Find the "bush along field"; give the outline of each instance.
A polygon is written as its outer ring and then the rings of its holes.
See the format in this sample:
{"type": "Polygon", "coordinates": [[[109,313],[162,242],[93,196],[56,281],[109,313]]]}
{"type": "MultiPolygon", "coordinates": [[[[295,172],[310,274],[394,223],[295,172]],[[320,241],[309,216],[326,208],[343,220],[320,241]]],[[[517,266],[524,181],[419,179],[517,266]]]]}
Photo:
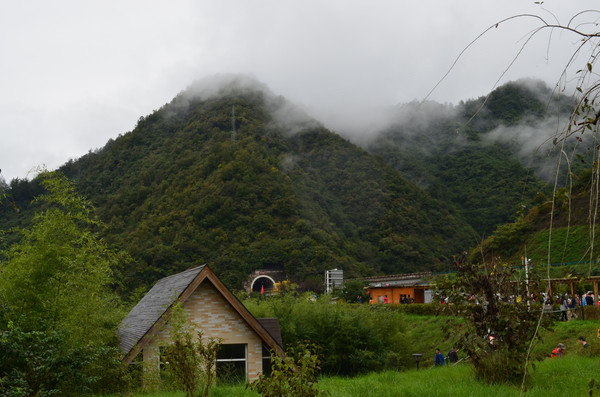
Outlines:
{"type": "Polygon", "coordinates": [[[255,317],[278,317],[280,324],[282,337],[285,347],[292,347],[307,340],[320,347],[322,355],[322,373],[326,375],[341,375],[346,376],[388,369],[405,369],[409,364],[404,359],[410,350],[406,342],[406,324],[403,315],[391,306],[349,304],[333,301],[327,297],[316,298],[312,293],[305,294],[286,294],[265,298],[247,299],[243,302],[255,317]]]}

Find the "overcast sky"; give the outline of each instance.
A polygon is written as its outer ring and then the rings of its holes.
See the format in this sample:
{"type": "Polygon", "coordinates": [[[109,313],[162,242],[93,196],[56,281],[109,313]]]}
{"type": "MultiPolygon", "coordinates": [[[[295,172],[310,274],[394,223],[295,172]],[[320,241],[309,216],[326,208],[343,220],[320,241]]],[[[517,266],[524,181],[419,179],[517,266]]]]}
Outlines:
{"type": "MultiPolygon", "coordinates": [[[[166,103],[195,80],[220,73],[248,73],[269,86],[273,92],[308,108],[311,114],[335,127],[335,119],[345,118],[359,125],[374,108],[423,99],[470,41],[494,23],[516,14],[535,14],[564,25],[579,11],[595,8],[597,0],[545,0],[542,5],[525,0],[382,1],[274,0],[270,1],[242,0],[117,0],[0,0],[0,169],[5,180],[27,177],[29,169],[44,164],[51,170],[131,130],[140,116],[146,115],[166,103]]],[[[488,93],[525,42],[526,35],[541,24],[531,17],[502,24],[471,46],[455,69],[430,97],[435,101],[455,103],[488,93]]],[[[578,40],[573,34],[547,32],[532,40],[500,83],[524,77],[536,77],[555,85],[578,40]]],[[[593,21],[599,14],[585,18],[593,21]]]]}

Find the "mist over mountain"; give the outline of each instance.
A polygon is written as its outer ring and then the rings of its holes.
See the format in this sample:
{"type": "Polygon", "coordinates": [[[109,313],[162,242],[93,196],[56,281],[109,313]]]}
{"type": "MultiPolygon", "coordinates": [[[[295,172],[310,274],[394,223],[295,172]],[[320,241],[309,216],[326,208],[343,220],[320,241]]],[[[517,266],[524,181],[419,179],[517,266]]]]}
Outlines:
{"type": "MultiPolygon", "coordinates": [[[[152,114],[140,118],[135,129],[109,142],[102,148],[64,165],[60,169],[77,183],[78,189],[94,203],[100,217],[108,226],[103,236],[110,245],[126,250],[134,260],[121,270],[128,286],[149,285],[158,278],[206,262],[232,287],[238,287],[251,271],[262,268],[282,269],[292,280],[321,282],[324,270],[339,267],[350,277],[448,268],[452,256],[476,243],[473,231],[452,205],[433,198],[414,183],[404,179],[385,162],[330,131],[283,98],[273,94],[263,85],[244,76],[219,76],[216,80],[198,81],[152,114]]],[[[35,182],[17,181],[12,184],[14,200],[24,209],[37,188],[35,182]]]]}
{"type": "MultiPolygon", "coordinates": [[[[555,158],[553,152],[540,144],[552,137],[556,120],[571,103],[537,82],[523,81],[503,85],[487,96],[453,105],[430,102],[413,102],[382,111],[362,139],[362,149],[331,131],[309,115],[310,111],[272,93],[269,88],[247,75],[220,75],[194,83],[161,108],[139,119],[136,128],[60,168],[97,207],[98,215],[108,226],[103,236],[110,245],[126,250],[133,259],[121,269],[127,286],[148,285],[158,278],[201,263],[209,263],[230,286],[237,288],[252,270],[263,268],[283,269],[294,281],[320,283],[324,269],[343,268],[349,277],[451,268],[451,256],[476,245],[499,225],[510,222],[540,194],[547,193],[551,173],[543,171],[555,158]]],[[[40,192],[36,181],[12,180],[8,195],[25,214],[31,213],[28,201],[40,192]]],[[[17,219],[4,207],[0,214],[5,224],[27,223],[27,215],[17,219]]]]}
{"type": "MultiPolygon", "coordinates": [[[[573,100],[555,93],[542,82],[533,80],[521,80],[501,86],[485,97],[460,102],[456,105],[427,102],[413,102],[399,106],[389,112],[388,125],[374,134],[364,147],[371,153],[379,155],[406,178],[418,184],[436,198],[450,201],[460,209],[465,218],[481,236],[489,235],[497,225],[513,221],[523,208],[531,206],[533,197],[539,192],[548,193],[548,184],[553,183],[558,171],[561,183],[569,172],[577,173],[586,168],[586,163],[574,162],[570,171],[565,168],[557,169],[558,152],[554,139],[564,128],[574,107],[573,100]]],[[[567,151],[585,154],[577,139],[573,137],[566,142],[567,151]]]]}

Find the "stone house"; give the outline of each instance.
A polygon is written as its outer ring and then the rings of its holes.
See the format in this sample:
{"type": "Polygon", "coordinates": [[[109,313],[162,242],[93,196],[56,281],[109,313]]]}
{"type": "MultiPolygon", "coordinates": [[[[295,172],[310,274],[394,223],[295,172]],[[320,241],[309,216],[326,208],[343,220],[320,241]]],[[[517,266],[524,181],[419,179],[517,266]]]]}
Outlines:
{"type": "Polygon", "coordinates": [[[208,266],[204,265],[159,280],[126,317],[119,326],[120,345],[125,363],[143,361],[145,372],[157,375],[160,370],[161,348],[169,344],[169,321],[172,309],[176,301],[180,302],[187,320],[204,333],[203,337],[221,338],[222,346],[217,359],[217,375],[225,369],[233,374],[236,378],[248,381],[254,380],[264,371],[268,371],[270,366],[270,351],[283,354],[279,324],[277,319],[256,319],[216,276],[208,266]]]}

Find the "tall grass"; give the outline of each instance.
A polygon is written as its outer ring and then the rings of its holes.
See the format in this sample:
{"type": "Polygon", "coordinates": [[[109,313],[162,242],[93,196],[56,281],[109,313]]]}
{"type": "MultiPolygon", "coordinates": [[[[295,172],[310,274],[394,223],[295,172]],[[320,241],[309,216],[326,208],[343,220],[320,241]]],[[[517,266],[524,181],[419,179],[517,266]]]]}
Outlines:
{"type": "MultiPolygon", "coordinates": [[[[489,385],[475,379],[470,364],[432,368],[434,348],[438,347],[445,352],[453,345],[453,330],[460,325],[462,320],[445,316],[425,316],[405,314],[404,320],[407,326],[404,334],[411,353],[424,353],[418,372],[414,360],[410,354],[401,357],[406,362],[400,367],[412,369],[402,372],[394,371],[376,372],[354,377],[322,377],[319,383],[321,389],[329,392],[332,397],[395,396],[520,396],[520,387],[512,385],[489,385]]],[[[528,381],[525,397],[580,396],[588,396],[588,383],[592,378],[600,380],[600,340],[596,335],[600,321],[582,321],[557,322],[551,331],[542,331],[542,341],[535,345],[533,355],[536,367],[528,381]],[[566,347],[565,359],[548,359],[550,352],[559,343],[564,343],[566,347]],[[585,350],[577,341],[578,336],[585,336],[590,346],[585,350]]],[[[254,397],[259,395],[242,387],[223,387],[211,388],[211,397],[254,397]]],[[[183,393],[138,394],[134,397],[184,397],[183,393]]],[[[594,389],[594,395],[600,396],[600,389],[594,389]]]]}
{"type": "MultiPolygon", "coordinates": [[[[320,383],[322,389],[330,392],[332,396],[360,396],[371,395],[381,397],[390,397],[403,396],[407,397],[438,396],[488,396],[507,397],[520,396],[520,386],[506,385],[491,385],[475,380],[469,365],[458,365],[439,368],[433,368],[417,371],[409,371],[401,373],[389,371],[380,373],[375,373],[351,379],[335,377],[324,378],[320,383]]],[[[537,369],[529,382],[526,397],[575,396],[588,396],[588,384],[591,378],[600,378],[598,360],[594,358],[574,357],[567,357],[561,360],[547,360],[540,362],[537,369]]],[[[594,391],[600,395],[600,390],[594,391]]]]}
{"type": "Polygon", "coordinates": [[[411,355],[415,353],[424,354],[420,361],[420,366],[425,367],[433,364],[435,348],[439,348],[445,355],[449,352],[458,338],[456,330],[463,324],[464,320],[458,317],[444,316],[433,316],[409,314],[405,314],[404,318],[407,328],[405,335],[407,339],[408,353],[403,356],[404,368],[416,368],[416,363],[411,355]]]}
{"type": "MultiPolygon", "coordinates": [[[[366,396],[389,397],[436,397],[459,396],[463,397],[476,396],[513,397],[520,396],[521,390],[519,385],[491,385],[475,380],[471,366],[460,364],[456,366],[428,367],[419,371],[415,370],[403,372],[387,371],[349,378],[345,377],[323,377],[318,384],[322,390],[329,392],[332,397],[361,397],[366,396]]],[[[561,359],[547,359],[539,363],[528,383],[525,397],[588,396],[590,378],[600,379],[598,358],[574,356],[561,359]]],[[[240,387],[216,387],[211,390],[210,397],[254,397],[259,395],[240,387]]],[[[157,393],[155,394],[140,394],[135,397],[183,397],[184,393],[157,393]]],[[[600,395],[600,390],[594,388],[594,395],[600,395]]]]}

